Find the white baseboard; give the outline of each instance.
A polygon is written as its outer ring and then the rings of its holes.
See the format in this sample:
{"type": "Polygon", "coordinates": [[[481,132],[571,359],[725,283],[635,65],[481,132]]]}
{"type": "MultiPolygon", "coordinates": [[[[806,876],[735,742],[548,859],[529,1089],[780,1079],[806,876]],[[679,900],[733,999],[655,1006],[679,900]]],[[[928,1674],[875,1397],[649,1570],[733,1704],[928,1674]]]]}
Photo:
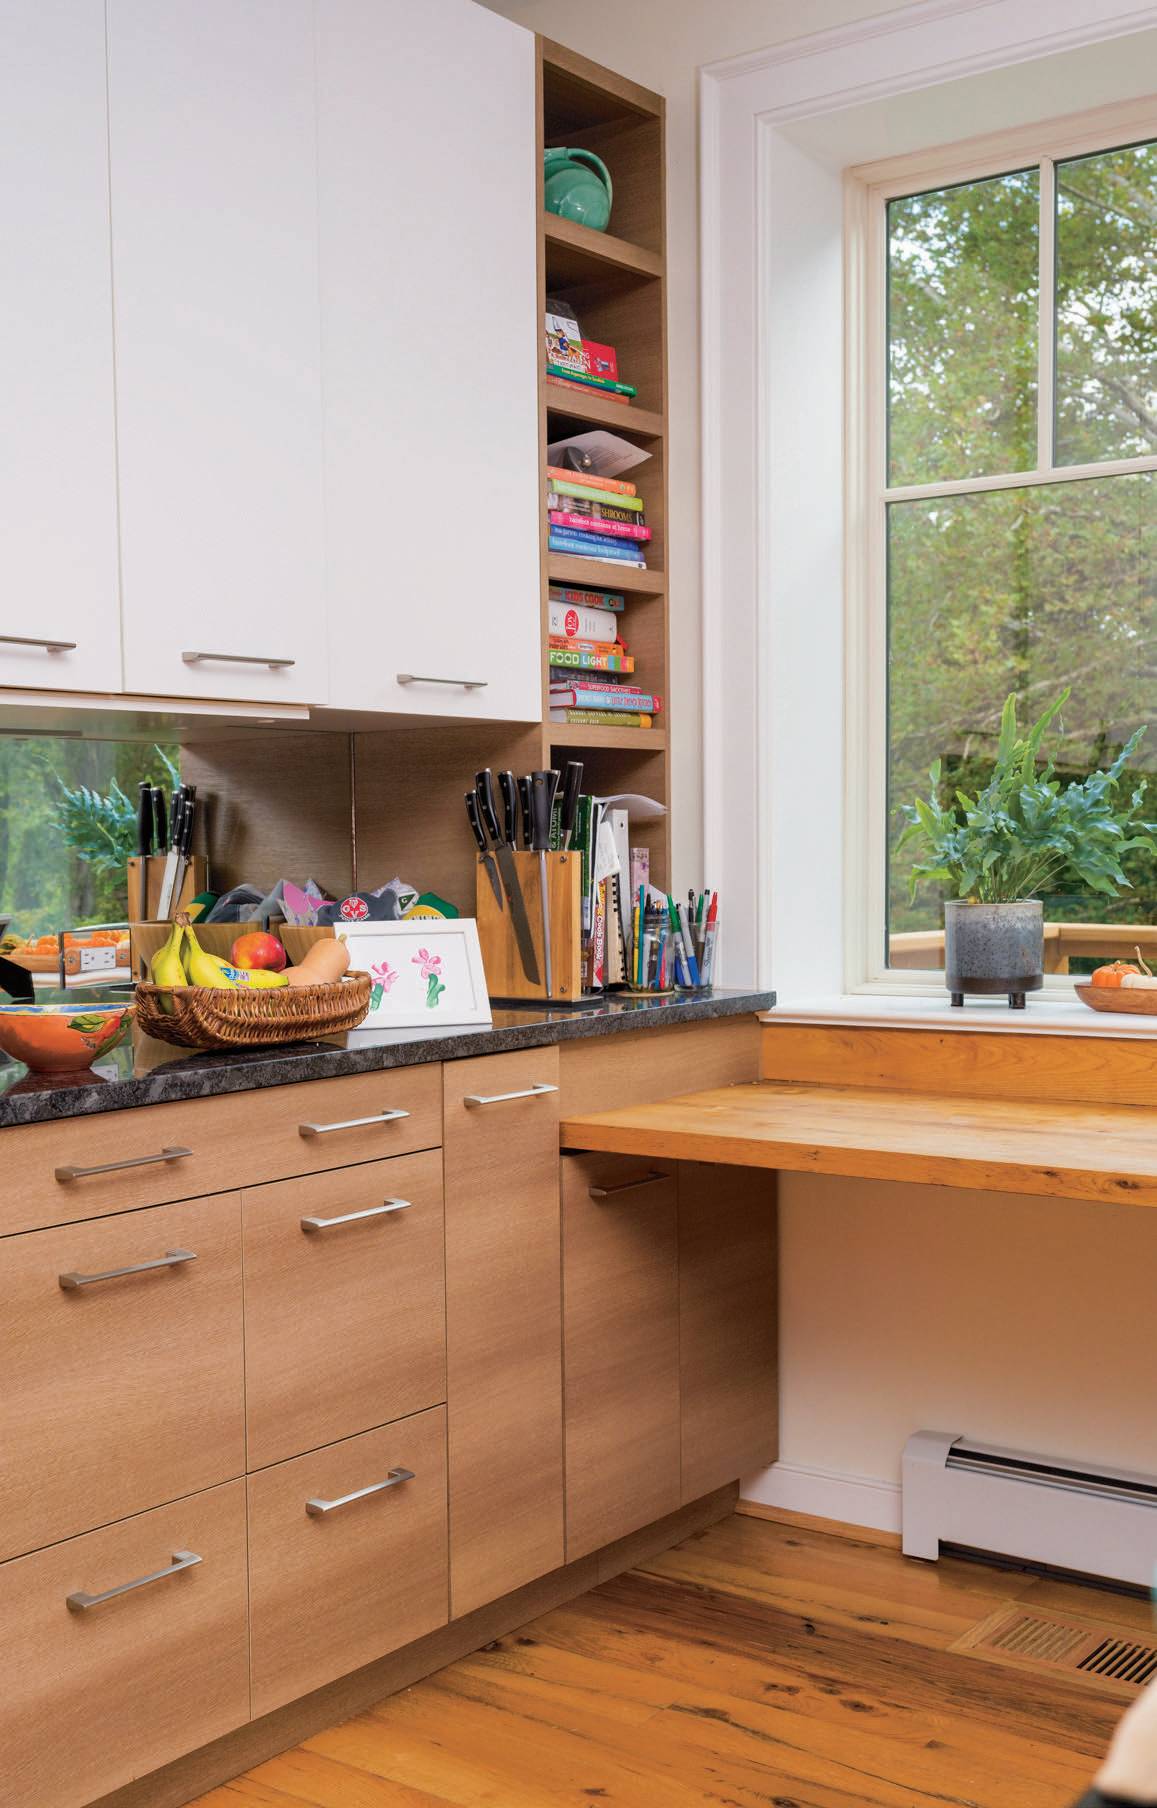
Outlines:
{"type": "Polygon", "coordinates": [[[881,1531],[897,1532],[901,1529],[900,1484],[811,1466],[780,1462],[741,1483],[741,1499],[881,1531]]]}

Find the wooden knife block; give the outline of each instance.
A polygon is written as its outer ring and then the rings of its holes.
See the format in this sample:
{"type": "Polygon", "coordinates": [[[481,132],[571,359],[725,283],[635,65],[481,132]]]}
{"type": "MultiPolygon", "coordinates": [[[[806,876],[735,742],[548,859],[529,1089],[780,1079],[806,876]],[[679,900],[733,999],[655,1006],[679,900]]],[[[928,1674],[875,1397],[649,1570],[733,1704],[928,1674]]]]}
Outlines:
{"type": "MultiPolygon", "coordinates": [[[[524,972],[507,900],[503,894],[503,908],[499,910],[488,876],[479,857],[476,876],[476,918],[486,980],[492,1001],[507,1000],[547,1002],[544,959],[539,854],[520,850],[514,852],[514,862],[524,898],[539,969],[539,985],[533,985],[524,972]]],[[[551,930],[552,980],[551,1000],[576,1004],[581,996],[581,854],[577,851],[548,853],[547,862],[551,930]]]]}
{"type": "MultiPolygon", "coordinates": [[[[148,908],[144,920],[139,917],[139,878],[140,856],[131,856],[127,862],[128,904],[128,922],[133,923],[140,921],[154,922],[159,905],[167,854],[156,854],[148,857],[148,908]]],[[[207,862],[203,855],[193,855],[190,860],[179,899],[173,910],[174,917],[180,909],[185,909],[195,896],[208,889],[207,862]]]]}

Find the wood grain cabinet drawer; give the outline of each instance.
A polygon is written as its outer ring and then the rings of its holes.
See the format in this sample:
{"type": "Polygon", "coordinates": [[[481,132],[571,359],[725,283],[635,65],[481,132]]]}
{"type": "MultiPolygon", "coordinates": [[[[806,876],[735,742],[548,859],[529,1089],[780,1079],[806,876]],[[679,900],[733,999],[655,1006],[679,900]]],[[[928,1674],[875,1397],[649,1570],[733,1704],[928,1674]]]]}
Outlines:
{"type": "Polygon", "coordinates": [[[439,1407],[263,1471],[248,1479],[252,1694],[255,1718],[422,1636],[448,1622],[445,1410],[439,1407]]]}
{"type": "Polygon", "coordinates": [[[445,1311],[442,1156],[435,1150],[248,1190],[243,1194],[248,1469],[253,1470],[445,1401],[445,1311]]]}
{"type": "Polygon", "coordinates": [[[244,1482],[238,1481],[0,1565],[0,1734],[5,1808],[77,1808],[246,1722],[249,1716],[244,1482]]]}
{"type": "Polygon", "coordinates": [[[0,1245],[0,1343],[0,1557],[15,1555],[244,1474],[243,1347],[240,1198],[228,1194],[5,1239],[0,1245]]]}
{"type": "Polygon", "coordinates": [[[441,1145],[441,1080],[439,1063],[423,1066],[162,1105],[3,1130],[4,1186],[0,1193],[0,1235],[100,1216],[441,1145]]]}

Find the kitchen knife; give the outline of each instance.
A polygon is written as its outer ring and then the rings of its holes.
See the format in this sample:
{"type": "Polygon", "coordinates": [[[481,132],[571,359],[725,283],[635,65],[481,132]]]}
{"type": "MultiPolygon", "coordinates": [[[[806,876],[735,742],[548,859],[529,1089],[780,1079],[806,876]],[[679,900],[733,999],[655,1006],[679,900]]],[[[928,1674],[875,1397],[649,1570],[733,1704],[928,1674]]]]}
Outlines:
{"type": "Polygon", "coordinates": [[[152,787],[153,822],[154,828],[154,851],[161,854],[167,853],[169,848],[168,813],[164,791],[159,787],[152,787]]]}
{"type": "Polygon", "coordinates": [[[552,994],[551,921],[547,853],[549,849],[552,812],[560,775],[557,770],[535,772],[531,774],[532,828],[531,848],[539,853],[539,864],[546,992],[548,1000],[552,994]]]}
{"type": "Polygon", "coordinates": [[[179,837],[173,838],[178,857],[173,900],[174,906],[179,905],[191,857],[196,808],[196,786],[189,786],[184,788],[184,800],[179,837]]]}
{"type": "Polygon", "coordinates": [[[526,978],[533,985],[539,985],[539,969],[530,925],[512,848],[502,838],[497,819],[492,775],[489,768],[476,773],[476,790],[481,817],[487,831],[495,844],[494,851],[510,911],[517,944],[526,978]]]}
{"type": "Polygon", "coordinates": [[[137,825],[138,885],[138,922],[146,921],[148,912],[148,861],[153,849],[153,806],[151,785],[146,781],[140,781],[137,825]]]}
{"type": "Polygon", "coordinates": [[[503,892],[494,858],[490,851],[486,833],[482,822],[477,793],[472,790],[465,794],[466,813],[480,853],[480,859],[486,870],[499,910],[504,910],[503,892]]]}
{"type": "Polygon", "coordinates": [[[532,822],[531,783],[529,775],[522,775],[516,780],[522,808],[522,848],[529,850],[531,845],[532,822]]]}
{"type": "Polygon", "coordinates": [[[513,773],[509,771],[503,771],[497,776],[503,804],[504,830],[504,839],[509,847],[518,848],[519,826],[519,803],[517,786],[513,773]]]}
{"type": "Polygon", "coordinates": [[[581,791],[583,772],[583,762],[569,761],[566,767],[563,790],[560,821],[561,844],[564,849],[569,849],[575,824],[579,796],[581,791]]]}
{"type": "Polygon", "coordinates": [[[179,842],[185,795],[185,788],[181,786],[174,792],[171,802],[168,835],[168,851],[163,876],[157,914],[159,921],[170,921],[175,893],[176,874],[179,857],[179,842]]]}

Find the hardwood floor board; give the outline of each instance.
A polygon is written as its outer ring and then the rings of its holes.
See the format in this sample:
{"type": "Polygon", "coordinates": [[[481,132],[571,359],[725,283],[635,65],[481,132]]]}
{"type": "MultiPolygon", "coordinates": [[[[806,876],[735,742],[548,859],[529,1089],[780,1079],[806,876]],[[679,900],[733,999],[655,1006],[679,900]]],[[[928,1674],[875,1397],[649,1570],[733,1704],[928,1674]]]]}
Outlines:
{"type": "Polygon", "coordinates": [[[198,1808],[621,1808],[1068,1808],[1096,1767],[1120,1708],[1058,1675],[1020,1671],[948,1649],[961,1632],[1013,1600],[1150,1632],[1147,1604],[1078,1586],[959,1562],[915,1563],[884,1544],[737,1515],[569,1602],[204,1798],[198,1808]]]}

